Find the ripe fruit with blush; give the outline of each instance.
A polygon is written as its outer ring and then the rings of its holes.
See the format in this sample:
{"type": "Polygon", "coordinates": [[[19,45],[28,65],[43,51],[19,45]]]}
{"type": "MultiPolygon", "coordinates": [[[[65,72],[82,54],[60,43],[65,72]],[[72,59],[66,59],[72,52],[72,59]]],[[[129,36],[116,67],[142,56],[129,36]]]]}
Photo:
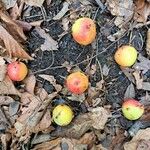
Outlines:
{"type": "Polygon", "coordinates": [[[10,63],[7,68],[7,73],[10,79],[14,81],[22,81],[26,76],[28,72],[27,66],[22,62],[16,61],[11,63],[10,63]]]}
{"type": "Polygon", "coordinates": [[[85,17],[81,18],[78,18],[80,19],[76,20],[72,27],[72,35],[75,41],[82,45],[86,45],[91,44],[94,40],[96,36],[96,26],[93,20],[89,18],[85,17]]]}
{"type": "Polygon", "coordinates": [[[69,75],[66,80],[66,85],[69,91],[75,94],[81,94],[88,88],[89,80],[88,82],[88,77],[84,74],[79,71],[75,72],[69,75]]]}
{"type": "Polygon", "coordinates": [[[127,119],[132,120],[136,120],[140,118],[144,112],[144,106],[138,101],[134,99],[127,99],[125,100],[124,101],[122,106],[122,110],[123,114],[127,119]]]}
{"type": "Polygon", "coordinates": [[[132,66],[135,62],[137,58],[137,51],[134,47],[127,45],[123,45],[125,46],[122,46],[119,48],[117,50],[114,57],[115,60],[119,65],[124,67],[128,67],[132,66]]]}
{"type": "Polygon", "coordinates": [[[63,104],[59,105],[57,105],[54,109],[52,113],[52,117],[54,121],[57,125],[64,126],[69,125],[72,120],[74,116],[73,113],[72,109],[68,106],[63,104]]]}

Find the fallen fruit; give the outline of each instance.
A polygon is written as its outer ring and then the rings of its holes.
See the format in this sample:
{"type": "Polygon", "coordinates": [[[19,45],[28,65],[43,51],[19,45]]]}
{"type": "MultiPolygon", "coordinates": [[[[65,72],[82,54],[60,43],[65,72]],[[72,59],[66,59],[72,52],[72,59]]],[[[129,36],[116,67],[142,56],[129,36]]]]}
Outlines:
{"type": "Polygon", "coordinates": [[[75,21],[75,22],[72,27],[72,35],[75,41],[82,45],[87,45],[93,42],[96,36],[96,26],[93,20],[89,18],[85,17],[84,17],[82,18],[81,18],[75,21]]]}
{"type": "Polygon", "coordinates": [[[10,79],[14,81],[22,81],[26,76],[28,72],[27,66],[22,62],[16,61],[11,63],[10,63],[7,68],[7,73],[10,79]]]}
{"type": "Polygon", "coordinates": [[[123,114],[127,119],[132,120],[136,120],[140,118],[144,112],[144,106],[138,101],[134,99],[127,99],[123,102],[122,109],[123,114]]]}
{"type": "Polygon", "coordinates": [[[79,71],[75,72],[69,75],[66,80],[66,85],[69,91],[75,94],[81,94],[88,88],[89,80],[88,82],[88,77],[84,74],[79,71]]]}
{"type": "Polygon", "coordinates": [[[122,46],[119,48],[118,49],[116,52],[114,57],[116,62],[121,66],[125,67],[129,67],[133,65],[135,62],[137,58],[137,51],[134,47],[127,45],[123,45],[125,46],[122,46]]]}
{"type": "Polygon", "coordinates": [[[68,125],[72,120],[74,116],[73,113],[72,109],[68,106],[63,104],[59,104],[61,105],[57,105],[54,109],[52,113],[52,117],[54,121],[57,125],[64,126],[68,125]]]}

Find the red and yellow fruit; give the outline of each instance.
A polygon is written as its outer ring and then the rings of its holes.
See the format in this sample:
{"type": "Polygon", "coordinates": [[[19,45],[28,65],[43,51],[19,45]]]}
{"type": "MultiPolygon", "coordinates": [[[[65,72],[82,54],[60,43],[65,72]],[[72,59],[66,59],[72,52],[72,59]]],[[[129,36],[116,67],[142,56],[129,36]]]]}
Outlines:
{"type": "Polygon", "coordinates": [[[72,27],[72,35],[75,41],[82,45],[86,45],[91,44],[94,40],[96,36],[96,26],[93,20],[89,18],[85,17],[81,18],[75,21],[75,22],[72,27]]]}
{"type": "Polygon", "coordinates": [[[71,123],[72,120],[74,116],[72,109],[68,106],[63,104],[59,104],[61,105],[57,105],[54,109],[52,113],[52,117],[54,122],[58,125],[61,126],[65,126],[71,123]]]}
{"type": "Polygon", "coordinates": [[[137,58],[137,51],[134,47],[127,45],[123,45],[125,46],[121,46],[120,49],[119,47],[114,56],[115,61],[121,66],[125,67],[129,67],[133,65],[135,62],[137,58]]]}
{"type": "Polygon", "coordinates": [[[88,77],[84,74],[79,71],[75,72],[69,75],[66,80],[66,85],[69,91],[75,94],[81,94],[88,88],[89,80],[88,82],[88,77]]]}
{"type": "Polygon", "coordinates": [[[138,101],[134,99],[127,99],[125,100],[124,101],[122,107],[122,111],[124,116],[129,120],[137,120],[138,119],[143,115],[144,111],[144,106],[138,101]]]}
{"type": "Polygon", "coordinates": [[[22,62],[16,61],[11,63],[10,63],[7,68],[7,73],[10,79],[14,81],[22,81],[26,76],[28,72],[27,66],[22,62]]]}

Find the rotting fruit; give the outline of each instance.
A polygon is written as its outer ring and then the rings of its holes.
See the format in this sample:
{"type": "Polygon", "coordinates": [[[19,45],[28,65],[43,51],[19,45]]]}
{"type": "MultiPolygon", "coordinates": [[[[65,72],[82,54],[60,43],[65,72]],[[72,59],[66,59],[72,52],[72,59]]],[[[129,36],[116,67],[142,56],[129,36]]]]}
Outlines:
{"type": "Polygon", "coordinates": [[[86,45],[91,44],[94,40],[96,36],[96,26],[93,20],[89,18],[85,17],[81,18],[80,18],[76,20],[72,27],[72,33],[73,39],[77,42],[82,45],[86,45]]]}
{"type": "Polygon", "coordinates": [[[88,82],[88,77],[84,74],[79,71],[78,71],[76,72],[75,72],[71,74],[67,77],[66,82],[67,89],[71,92],[75,94],[81,94],[85,92],[85,91],[88,87],[89,81],[88,82]]]}
{"type": "Polygon", "coordinates": [[[61,126],[65,126],[69,124],[70,124],[70,123],[72,120],[74,116],[72,109],[67,105],[63,104],[59,104],[61,105],[57,105],[54,109],[52,113],[52,117],[54,122],[58,125],[61,126]]]}
{"type": "Polygon", "coordinates": [[[122,106],[122,111],[124,116],[129,120],[136,120],[138,119],[143,115],[144,111],[144,105],[143,105],[138,101],[134,99],[125,99],[122,106]]]}
{"type": "Polygon", "coordinates": [[[11,63],[10,63],[7,68],[7,73],[10,79],[14,81],[22,81],[26,76],[28,72],[27,66],[22,62],[16,61],[11,63]]]}
{"type": "Polygon", "coordinates": [[[125,67],[129,67],[133,65],[135,62],[137,58],[137,50],[133,47],[129,45],[124,45],[119,48],[117,50],[114,56],[115,61],[121,66],[125,67]]]}

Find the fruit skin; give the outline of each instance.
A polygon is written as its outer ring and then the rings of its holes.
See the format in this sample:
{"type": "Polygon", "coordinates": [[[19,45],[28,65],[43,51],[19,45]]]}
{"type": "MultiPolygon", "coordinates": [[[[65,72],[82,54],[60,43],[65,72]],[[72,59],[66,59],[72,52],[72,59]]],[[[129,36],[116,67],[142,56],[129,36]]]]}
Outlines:
{"type": "Polygon", "coordinates": [[[129,120],[136,120],[140,118],[144,112],[144,106],[138,101],[134,99],[127,99],[123,102],[122,109],[123,115],[129,120]]]}
{"type": "Polygon", "coordinates": [[[119,47],[114,56],[115,61],[121,66],[125,67],[129,67],[133,65],[135,62],[137,58],[137,51],[134,47],[127,45],[123,45],[125,46],[121,46],[120,49],[119,47]]]}
{"type": "Polygon", "coordinates": [[[81,94],[88,88],[89,80],[88,82],[88,77],[84,74],[79,71],[75,72],[69,75],[66,80],[66,85],[69,91],[75,94],[81,94]]]}
{"type": "Polygon", "coordinates": [[[72,120],[74,116],[73,113],[72,109],[68,106],[63,104],[59,104],[61,105],[57,105],[54,109],[52,113],[52,117],[55,123],[60,126],[65,126],[69,124],[72,120]]]}
{"type": "Polygon", "coordinates": [[[7,68],[7,73],[10,79],[14,81],[22,81],[26,76],[28,72],[27,66],[22,62],[16,61],[11,63],[10,63],[7,68]]]}
{"type": "Polygon", "coordinates": [[[85,17],[81,18],[80,18],[76,20],[72,27],[72,35],[75,41],[82,45],[87,45],[93,42],[96,36],[96,26],[93,20],[89,18],[85,17]]]}

